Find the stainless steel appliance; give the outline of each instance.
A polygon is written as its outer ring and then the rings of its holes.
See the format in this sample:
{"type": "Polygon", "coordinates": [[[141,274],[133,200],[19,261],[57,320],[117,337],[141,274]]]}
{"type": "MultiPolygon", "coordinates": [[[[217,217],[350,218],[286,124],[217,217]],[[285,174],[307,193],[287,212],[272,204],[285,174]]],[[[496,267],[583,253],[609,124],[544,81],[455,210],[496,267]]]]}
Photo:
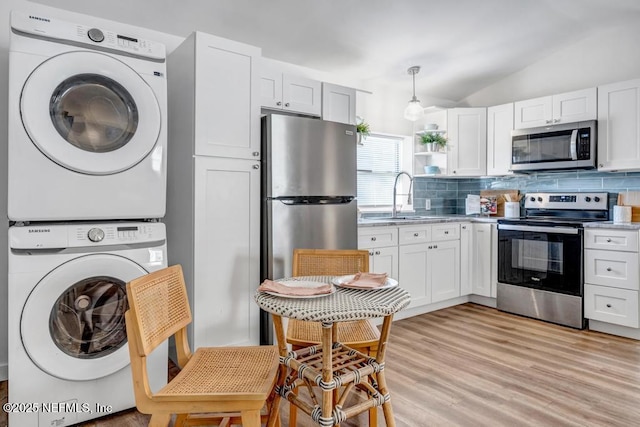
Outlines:
{"type": "Polygon", "coordinates": [[[498,267],[497,308],[504,311],[552,322],[581,329],[586,326],[583,311],[584,266],[583,247],[584,221],[608,221],[608,193],[530,193],[525,198],[525,218],[498,220],[498,267]]]}
{"type": "Polygon", "coordinates": [[[535,128],[516,130],[512,131],[512,161],[511,170],[517,172],[525,172],[543,170],[568,169],[590,169],[596,167],[596,157],[597,121],[588,121],[553,125],[535,128]]]}
{"type": "MultiPolygon", "coordinates": [[[[261,271],[262,278],[276,279],[290,276],[292,269],[292,254],[294,248],[324,249],[357,249],[356,160],[356,126],[304,117],[271,114],[262,118],[262,146],[261,271]]],[[[261,343],[273,343],[270,318],[267,313],[261,312],[261,343]]]]}

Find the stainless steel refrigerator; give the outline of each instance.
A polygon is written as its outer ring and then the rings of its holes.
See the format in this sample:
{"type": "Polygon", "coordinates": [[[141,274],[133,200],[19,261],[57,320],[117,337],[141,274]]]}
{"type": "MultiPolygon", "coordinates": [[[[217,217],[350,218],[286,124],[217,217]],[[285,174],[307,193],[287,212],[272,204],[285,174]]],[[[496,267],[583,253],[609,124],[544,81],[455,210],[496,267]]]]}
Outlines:
{"type": "MultiPolygon", "coordinates": [[[[262,118],[262,142],[261,271],[262,278],[275,279],[292,276],[292,253],[295,248],[322,249],[357,249],[356,156],[356,126],[304,117],[271,114],[262,118]]],[[[261,312],[261,343],[273,343],[271,320],[267,313],[261,312]]]]}

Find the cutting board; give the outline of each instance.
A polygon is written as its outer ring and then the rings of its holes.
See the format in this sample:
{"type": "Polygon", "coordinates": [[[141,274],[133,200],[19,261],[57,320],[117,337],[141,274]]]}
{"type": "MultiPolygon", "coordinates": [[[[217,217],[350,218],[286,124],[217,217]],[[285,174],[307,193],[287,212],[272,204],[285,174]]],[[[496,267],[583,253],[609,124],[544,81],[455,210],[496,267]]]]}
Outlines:
{"type": "Polygon", "coordinates": [[[480,195],[482,197],[493,196],[497,198],[497,211],[496,216],[500,217],[504,217],[504,205],[505,201],[504,195],[509,194],[514,202],[515,201],[518,200],[519,194],[519,190],[509,189],[502,189],[500,190],[481,190],[480,195]]]}
{"type": "Polygon", "coordinates": [[[627,192],[622,192],[618,194],[618,199],[617,204],[623,206],[632,206],[632,215],[631,222],[640,222],[640,191],[629,191],[627,192]]]}

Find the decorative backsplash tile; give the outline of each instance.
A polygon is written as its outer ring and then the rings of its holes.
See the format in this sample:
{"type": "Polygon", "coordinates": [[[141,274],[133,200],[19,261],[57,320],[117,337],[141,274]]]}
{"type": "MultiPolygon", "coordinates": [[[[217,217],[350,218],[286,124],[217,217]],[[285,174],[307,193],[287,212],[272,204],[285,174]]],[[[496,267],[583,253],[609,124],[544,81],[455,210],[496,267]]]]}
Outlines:
{"type": "Polygon", "coordinates": [[[458,214],[465,215],[465,199],[468,194],[479,194],[482,189],[518,189],[521,193],[536,192],[560,192],[567,191],[590,192],[600,191],[609,193],[609,204],[610,214],[619,192],[634,190],[640,190],[640,172],[613,173],[592,171],[569,171],[565,172],[545,172],[490,178],[471,178],[465,179],[417,177],[414,181],[414,205],[417,215],[445,215],[458,214]],[[424,210],[425,199],[431,199],[431,211],[424,210]]]}

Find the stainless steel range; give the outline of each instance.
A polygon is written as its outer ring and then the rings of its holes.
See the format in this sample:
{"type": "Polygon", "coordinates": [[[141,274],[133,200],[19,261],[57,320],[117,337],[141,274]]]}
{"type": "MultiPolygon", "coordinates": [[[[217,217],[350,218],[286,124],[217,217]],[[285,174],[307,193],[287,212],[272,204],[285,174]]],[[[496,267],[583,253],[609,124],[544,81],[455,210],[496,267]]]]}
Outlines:
{"type": "Polygon", "coordinates": [[[525,217],[517,219],[498,219],[498,267],[497,308],[504,311],[581,329],[586,326],[583,311],[583,291],[584,287],[583,262],[583,223],[591,221],[608,221],[608,193],[531,193],[526,195],[524,206],[525,217]]]}

